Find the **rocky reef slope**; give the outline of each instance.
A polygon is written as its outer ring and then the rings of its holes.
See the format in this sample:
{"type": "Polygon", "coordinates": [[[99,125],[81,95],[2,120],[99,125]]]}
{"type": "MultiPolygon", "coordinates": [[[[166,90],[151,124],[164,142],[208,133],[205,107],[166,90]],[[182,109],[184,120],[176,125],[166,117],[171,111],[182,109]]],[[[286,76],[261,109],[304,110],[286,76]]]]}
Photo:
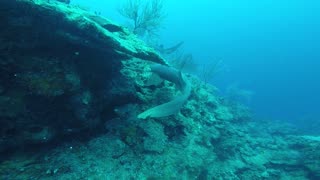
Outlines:
{"type": "Polygon", "coordinates": [[[1,120],[0,129],[1,140],[0,145],[0,151],[9,147],[46,142],[63,135],[88,130],[97,126],[113,116],[112,111],[115,106],[137,101],[136,89],[132,81],[128,80],[120,72],[122,65],[121,61],[134,57],[159,63],[165,64],[164,60],[150,48],[125,29],[103,18],[74,7],[70,7],[62,3],[46,1],[35,1],[23,0],[19,1],[3,0],[0,4],[0,17],[1,21],[0,28],[0,115],[1,120]]]}
{"type": "Polygon", "coordinates": [[[184,76],[193,84],[190,96],[179,113],[167,117],[138,119],[137,115],[147,109],[169,101],[181,94],[172,82],[150,81],[151,74],[150,65],[155,63],[167,64],[157,53],[125,29],[105,19],[78,8],[54,1],[28,0],[1,0],[0,5],[0,129],[0,179],[164,179],[320,179],[320,163],[320,142],[319,137],[301,135],[294,128],[281,123],[257,122],[252,120],[248,108],[236,103],[232,103],[218,95],[215,87],[204,84],[196,78],[189,75],[184,76]],[[19,149],[15,154],[9,152],[19,149]]]}

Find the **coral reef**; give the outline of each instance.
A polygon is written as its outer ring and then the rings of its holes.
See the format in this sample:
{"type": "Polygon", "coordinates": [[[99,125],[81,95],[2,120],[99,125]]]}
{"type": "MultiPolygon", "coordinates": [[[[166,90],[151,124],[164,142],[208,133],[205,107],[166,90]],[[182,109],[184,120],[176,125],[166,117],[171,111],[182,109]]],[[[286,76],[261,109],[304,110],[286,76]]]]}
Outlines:
{"type": "Polygon", "coordinates": [[[248,108],[241,104],[233,103],[218,95],[216,88],[188,74],[183,76],[191,85],[190,95],[181,107],[180,111],[165,117],[141,119],[136,117],[144,110],[168,101],[179,95],[174,83],[167,81],[149,82],[153,63],[167,64],[161,57],[134,36],[121,27],[105,19],[64,3],[35,0],[2,0],[0,4],[0,35],[0,121],[0,179],[189,179],[320,179],[320,143],[319,136],[301,134],[293,127],[283,123],[273,123],[265,121],[254,121],[248,108]]]}
{"type": "Polygon", "coordinates": [[[1,17],[0,32],[1,36],[0,71],[0,116],[1,122],[0,133],[1,137],[0,146],[0,151],[25,145],[42,143],[57,139],[67,134],[72,134],[82,131],[88,131],[112,117],[113,107],[137,101],[134,84],[129,81],[124,81],[125,76],[121,74],[122,60],[135,57],[160,63],[167,64],[163,59],[141,41],[121,27],[107,20],[75,7],[54,1],[43,1],[39,0],[31,1],[24,0],[18,1],[0,1],[1,11],[1,17]]]}

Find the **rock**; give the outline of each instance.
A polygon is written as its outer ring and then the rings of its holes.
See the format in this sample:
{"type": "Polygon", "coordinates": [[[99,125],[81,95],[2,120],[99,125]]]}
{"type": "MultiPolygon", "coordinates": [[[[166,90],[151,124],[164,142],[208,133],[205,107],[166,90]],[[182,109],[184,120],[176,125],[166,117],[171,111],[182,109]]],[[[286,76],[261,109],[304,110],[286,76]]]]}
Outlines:
{"type": "Polygon", "coordinates": [[[61,0],[65,3],[49,0],[18,0],[14,1],[8,0],[1,0],[0,5],[0,38],[1,45],[0,51],[0,140],[1,151],[12,147],[23,146],[27,147],[28,144],[47,143],[53,140],[63,141],[63,136],[86,131],[95,127],[94,133],[102,132],[106,120],[119,116],[112,111],[116,108],[130,103],[137,104],[134,78],[120,72],[124,67],[122,61],[126,61],[134,57],[141,61],[145,60],[163,64],[168,64],[155,51],[124,28],[104,18],[74,6],[66,4],[70,1],[61,0]]]}
{"type": "Polygon", "coordinates": [[[168,143],[167,140],[168,139],[164,132],[164,127],[160,124],[152,120],[148,120],[147,122],[140,125],[147,135],[148,136],[144,137],[143,144],[143,149],[148,152],[151,152],[162,153],[166,147],[168,143]]]}
{"type": "Polygon", "coordinates": [[[13,46],[17,46],[24,49],[32,48],[39,45],[45,45],[44,49],[51,47],[56,47],[57,52],[67,46],[68,43],[74,45],[68,49],[70,54],[76,52],[82,53],[76,50],[81,46],[88,48],[92,48],[103,53],[127,57],[135,57],[156,62],[162,64],[167,64],[153,49],[149,47],[126,29],[104,18],[76,7],[61,4],[57,4],[49,1],[41,0],[35,0],[31,1],[27,0],[12,1],[8,0],[4,0],[0,2],[2,17],[2,35],[22,34],[16,38],[23,38],[24,41],[19,44],[13,41],[13,46]],[[5,30],[10,28],[10,32],[5,30]],[[8,9],[14,9],[12,12],[8,9]],[[58,43],[60,41],[65,43],[58,43]]]}
{"type": "Polygon", "coordinates": [[[56,0],[63,3],[70,4],[70,0],[56,0]]]}
{"type": "Polygon", "coordinates": [[[216,119],[221,120],[230,121],[234,118],[233,113],[232,115],[228,107],[224,106],[220,106],[214,111],[216,119]]]}
{"type": "Polygon", "coordinates": [[[4,91],[4,88],[0,85],[0,93],[1,95],[4,91]]]}

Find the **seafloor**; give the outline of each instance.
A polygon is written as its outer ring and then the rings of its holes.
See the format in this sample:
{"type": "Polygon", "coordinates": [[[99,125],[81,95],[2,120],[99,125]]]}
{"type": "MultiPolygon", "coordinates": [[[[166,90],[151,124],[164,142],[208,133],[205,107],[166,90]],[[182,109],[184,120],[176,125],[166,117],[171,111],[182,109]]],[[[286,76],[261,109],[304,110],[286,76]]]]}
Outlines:
{"type": "Polygon", "coordinates": [[[157,63],[167,65],[166,61],[152,49],[124,28],[108,20],[79,8],[50,0],[0,0],[0,7],[0,175],[0,179],[118,179],[196,179],[200,180],[211,179],[320,179],[320,136],[304,135],[292,126],[279,122],[258,121],[252,118],[249,109],[242,105],[219,96],[215,87],[203,83],[198,79],[190,75],[185,75],[192,86],[192,91],[187,101],[177,114],[165,117],[141,119],[137,118],[138,114],[149,108],[171,100],[180,95],[172,82],[150,83],[150,65],[157,63]]]}

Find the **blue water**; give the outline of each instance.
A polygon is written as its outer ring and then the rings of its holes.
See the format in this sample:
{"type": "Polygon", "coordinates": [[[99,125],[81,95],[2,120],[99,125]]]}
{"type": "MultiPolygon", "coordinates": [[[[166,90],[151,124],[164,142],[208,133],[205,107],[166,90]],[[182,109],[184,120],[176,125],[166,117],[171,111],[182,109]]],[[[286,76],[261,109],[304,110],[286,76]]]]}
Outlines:
{"type": "MultiPolygon", "coordinates": [[[[292,121],[303,119],[320,119],[320,18],[320,1],[312,0],[281,0],[277,1],[263,0],[258,1],[238,0],[191,0],[187,1],[177,0],[165,1],[165,9],[167,16],[160,34],[160,43],[169,46],[181,41],[185,42],[183,48],[184,52],[193,54],[194,58],[201,64],[220,57],[223,61],[223,70],[210,81],[223,92],[232,84],[236,84],[241,88],[254,92],[249,104],[256,116],[262,118],[292,121]]],[[[91,1],[83,0],[75,0],[71,2],[89,7],[92,11],[96,11],[109,18],[120,23],[127,23],[117,12],[117,8],[124,0],[111,0],[107,2],[100,0],[91,1]]]]}

